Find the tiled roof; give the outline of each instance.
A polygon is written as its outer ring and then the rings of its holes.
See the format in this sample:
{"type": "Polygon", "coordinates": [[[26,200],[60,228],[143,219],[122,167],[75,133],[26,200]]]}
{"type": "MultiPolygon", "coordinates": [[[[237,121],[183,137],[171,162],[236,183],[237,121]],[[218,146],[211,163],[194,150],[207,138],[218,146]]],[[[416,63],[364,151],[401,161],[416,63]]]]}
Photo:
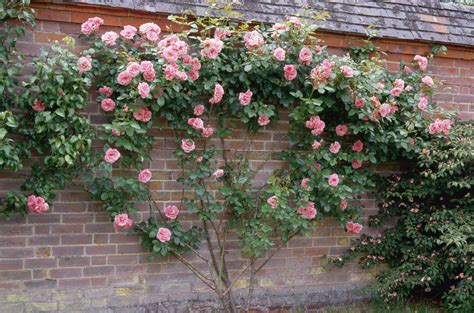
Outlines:
{"type": "MultiPolygon", "coordinates": [[[[297,15],[303,13],[302,6],[306,6],[312,9],[329,11],[329,18],[322,22],[318,22],[320,28],[329,31],[356,34],[365,34],[368,25],[375,25],[379,30],[378,37],[416,40],[474,46],[474,6],[451,3],[446,3],[434,0],[389,0],[375,1],[353,0],[239,0],[242,4],[242,10],[249,19],[265,22],[274,22],[280,20],[283,15],[297,15]]],[[[77,2],[112,6],[152,12],[171,13],[180,13],[185,10],[192,10],[199,15],[203,15],[207,9],[207,0],[75,0],[63,2],[77,2]]]]}

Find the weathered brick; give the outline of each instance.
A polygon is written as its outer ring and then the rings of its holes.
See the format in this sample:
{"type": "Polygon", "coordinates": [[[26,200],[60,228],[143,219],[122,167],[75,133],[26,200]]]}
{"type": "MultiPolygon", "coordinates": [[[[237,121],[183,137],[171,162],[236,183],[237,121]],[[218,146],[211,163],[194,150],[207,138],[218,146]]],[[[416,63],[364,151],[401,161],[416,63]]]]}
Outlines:
{"type": "Polygon", "coordinates": [[[26,269],[31,268],[31,269],[44,268],[55,268],[57,265],[57,259],[53,258],[38,258],[34,259],[28,259],[24,260],[24,266],[26,269]]]}
{"type": "Polygon", "coordinates": [[[50,277],[54,279],[65,278],[71,278],[82,277],[82,272],[83,272],[82,268],[60,268],[58,269],[51,269],[50,272],[50,277]]]}

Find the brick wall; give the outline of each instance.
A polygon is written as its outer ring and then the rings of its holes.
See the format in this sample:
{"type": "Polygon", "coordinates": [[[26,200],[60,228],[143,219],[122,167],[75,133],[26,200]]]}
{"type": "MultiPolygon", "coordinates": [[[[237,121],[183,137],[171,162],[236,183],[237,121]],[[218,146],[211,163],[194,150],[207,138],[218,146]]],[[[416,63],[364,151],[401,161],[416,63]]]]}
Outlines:
{"type": "MultiPolygon", "coordinates": [[[[205,287],[174,259],[168,258],[149,263],[138,242],[138,238],[115,232],[109,218],[100,205],[89,200],[87,194],[74,184],[59,193],[49,213],[0,222],[0,304],[2,312],[89,310],[93,312],[114,310],[126,312],[130,309],[119,308],[129,305],[145,305],[160,311],[169,308],[201,307],[207,298],[205,287]]],[[[321,255],[336,255],[347,249],[350,239],[335,220],[325,220],[311,237],[295,239],[277,255],[257,277],[261,287],[260,302],[284,306],[296,306],[300,303],[325,303],[362,297],[348,291],[366,285],[374,273],[364,272],[352,264],[342,269],[323,272],[321,255]]],[[[58,40],[67,34],[79,34],[81,22],[92,16],[104,17],[106,30],[129,24],[137,26],[151,20],[163,27],[168,23],[165,16],[125,10],[84,5],[56,4],[48,2],[35,2],[37,26],[18,43],[19,48],[29,56],[33,56],[49,46],[51,40],[58,40]]],[[[474,48],[448,46],[448,55],[437,59],[431,69],[437,77],[444,80],[446,88],[436,98],[445,107],[458,111],[463,119],[474,119],[474,48]]],[[[179,174],[173,157],[174,143],[167,131],[156,131],[154,159],[151,163],[153,196],[161,207],[181,199],[181,191],[175,180],[179,174]]],[[[399,61],[410,62],[415,54],[424,54],[430,47],[430,43],[392,40],[378,40],[377,45],[387,52],[387,66],[395,70],[399,61]]],[[[252,145],[253,161],[256,165],[273,147],[281,144],[281,134],[287,123],[283,120],[262,132],[252,145]]],[[[343,34],[321,32],[320,36],[334,53],[343,53],[343,48],[360,40],[343,34]]],[[[2,190],[14,189],[21,183],[12,173],[1,172],[0,185],[2,190]]],[[[230,269],[236,271],[245,264],[240,251],[236,247],[230,251],[230,269]]],[[[100,114],[98,104],[91,99],[91,104],[87,109],[91,121],[97,124],[105,120],[100,114]]],[[[235,139],[230,141],[226,149],[241,149],[245,142],[237,128],[235,139]]],[[[363,200],[369,214],[375,211],[375,202],[368,198],[363,200]]],[[[268,173],[281,164],[271,161],[264,170],[268,173]]],[[[193,263],[198,267],[204,266],[194,258],[193,263]]],[[[143,206],[142,216],[146,218],[146,210],[143,206]]],[[[246,281],[241,281],[238,286],[244,286],[246,281]]]]}

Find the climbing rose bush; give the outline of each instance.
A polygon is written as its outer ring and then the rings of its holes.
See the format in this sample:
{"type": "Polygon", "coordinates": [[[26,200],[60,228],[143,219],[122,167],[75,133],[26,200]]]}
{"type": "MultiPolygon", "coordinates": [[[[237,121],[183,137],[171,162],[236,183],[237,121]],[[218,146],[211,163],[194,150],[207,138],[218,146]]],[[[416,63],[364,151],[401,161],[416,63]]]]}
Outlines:
{"type": "MultiPolygon", "coordinates": [[[[216,291],[219,284],[230,290],[233,285],[223,264],[217,264],[227,246],[221,235],[231,230],[237,231],[241,245],[250,258],[250,272],[255,274],[254,261],[272,247],[281,247],[294,236],[305,234],[327,215],[338,218],[348,233],[358,234],[363,230],[359,198],[374,185],[369,165],[411,156],[422,149],[420,134],[448,133],[451,121],[429,121],[435,108],[430,99],[436,83],[425,71],[429,59],[417,55],[410,66],[402,64],[400,73],[389,73],[378,58],[355,60],[350,55],[330,56],[314,34],[315,27],[296,18],[291,18],[271,26],[251,29],[246,23],[231,27],[226,18],[215,19],[199,18],[191,22],[174,16],[173,21],[186,27],[175,33],[164,34],[158,26],[152,23],[143,24],[137,29],[127,24],[119,34],[110,32],[101,35],[98,18],[87,21],[81,29],[92,48],[83,51],[78,71],[100,86],[97,101],[111,121],[101,127],[101,138],[106,140],[104,162],[97,164],[100,174],[90,181],[94,196],[103,202],[112,217],[135,213],[133,202],[145,183],[151,179],[151,173],[144,174],[142,169],[150,165],[153,136],[149,133],[152,128],[165,126],[155,122],[163,119],[176,133],[176,156],[184,174],[178,179],[184,191],[192,191],[193,197],[183,197],[179,204],[171,204],[161,208],[151,204],[152,212],[148,221],[136,221],[134,232],[142,236],[144,247],[158,256],[175,255],[183,262],[181,252],[188,250],[196,251],[202,239],[209,238],[212,231],[219,238],[217,251],[210,244],[211,268],[219,276],[215,281],[198,272],[198,277],[216,291]],[[251,167],[247,151],[226,151],[226,139],[233,137],[230,121],[237,120],[248,128],[247,136],[250,143],[255,134],[279,121],[282,115],[289,114],[288,148],[278,152],[278,159],[288,162],[288,170],[275,170],[263,185],[257,186],[252,180],[262,168],[251,167]],[[180,221],[181,211],[196,212],[202,225],[184,228],[180,221]],[[138,179],[111,175],[112,164],[139,171],[138,179]],[[214,194],[209,186],[217,184],[218,195],[214,194]],[[219,138],[224,148],[216,144],[212,138],[219,138]],[[124,185],[137,186],[124,191],[124,185]]],[[[232,307],[231,293],[219,296],[224,307],[232,307]]],[[[153,201],[152,196],[146,191],[145,200],[153,201]]]]}

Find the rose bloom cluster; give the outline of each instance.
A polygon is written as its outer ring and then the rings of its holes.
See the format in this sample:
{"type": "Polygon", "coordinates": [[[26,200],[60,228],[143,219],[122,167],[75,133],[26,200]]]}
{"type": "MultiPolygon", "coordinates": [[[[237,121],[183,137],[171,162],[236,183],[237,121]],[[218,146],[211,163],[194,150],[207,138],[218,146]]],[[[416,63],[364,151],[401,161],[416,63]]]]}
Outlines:
{"type": "Polygon", "coordinates": [[[49,206],[48,204],[43,197],[32,195],[30,195],[27,199],[27,205],[30,211],[36,213],[43,213],[49,210],[49,206]]]}
{"type": "Polygon", "coordinates": [[[429,125],[428,129],[430,134],[433,134],[442,133],[446,136],[448,136],[452,125],[452,121],[448,119],[445,119],[443,120],[438,119],[429,125]]]}

